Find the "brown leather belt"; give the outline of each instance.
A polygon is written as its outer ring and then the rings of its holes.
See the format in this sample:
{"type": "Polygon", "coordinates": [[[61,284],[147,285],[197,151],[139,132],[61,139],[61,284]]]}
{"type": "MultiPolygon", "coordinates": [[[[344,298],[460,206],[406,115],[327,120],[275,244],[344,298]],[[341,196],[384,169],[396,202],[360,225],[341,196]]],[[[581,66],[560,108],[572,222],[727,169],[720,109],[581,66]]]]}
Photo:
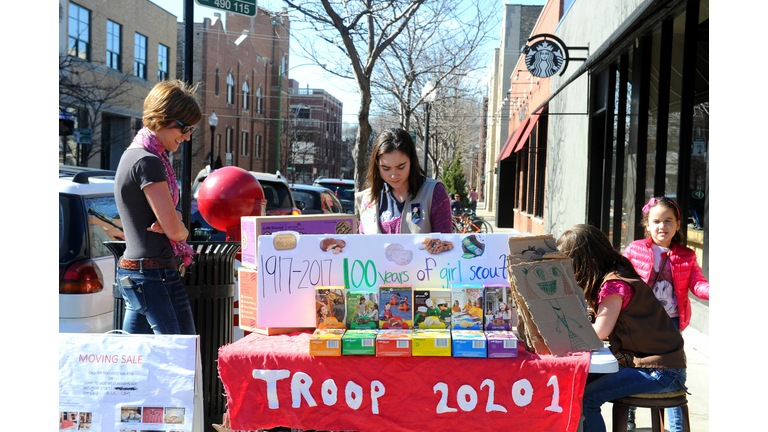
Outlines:
{"type": "Polygon", "coordinates": [[[185,267],[183,263],[178,266],[179,267],[163,264],[152,259],[144,259],[136,260],[121,258],[119,262],[119,267],[124,269],[133,270],[147,269],[162,268],[174,268],[178,270],[183,277],[185,271],[185,267]]]}

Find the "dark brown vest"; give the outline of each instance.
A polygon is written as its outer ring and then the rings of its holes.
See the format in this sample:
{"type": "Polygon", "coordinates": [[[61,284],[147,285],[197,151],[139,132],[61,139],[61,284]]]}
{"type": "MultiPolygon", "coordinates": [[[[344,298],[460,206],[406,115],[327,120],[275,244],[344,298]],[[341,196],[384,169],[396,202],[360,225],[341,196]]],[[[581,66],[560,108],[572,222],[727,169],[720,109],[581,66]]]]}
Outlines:
{"type": "Polygon", "coordinates": [[[634,277],[624,270],[605,275],[603,283],[612,280],[619,280],[632,285],[635,289],[635,294],[627,306],[620,313],[613,330],[609,336],[610,347],[614,355],[618,352],[624,355],[628,362],[628,366],[640,368],[674,368],[679,369],[686,368],[686,362],[684,352],[684,344],[682,335],[655,296],[651,288],[638,277],[634,277]]]}

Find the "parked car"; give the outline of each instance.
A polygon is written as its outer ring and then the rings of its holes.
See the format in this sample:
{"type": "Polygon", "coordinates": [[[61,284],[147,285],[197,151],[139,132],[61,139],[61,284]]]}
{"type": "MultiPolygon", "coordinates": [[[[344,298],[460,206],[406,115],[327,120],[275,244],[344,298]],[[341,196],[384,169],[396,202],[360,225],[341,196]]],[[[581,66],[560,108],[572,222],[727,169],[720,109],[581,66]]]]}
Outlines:
{"type": "MultiPolygon", "coordinates": [[[[280,173],[274,174],[249,171],[259,182],[263,190],[266,202],[266,215],[270,216],[275,215],[298,215],[302,214],[301,210],[297,207],[290,190],[286,179],[280,173]]],[[[191,188],[193,200],[191,202],[191,221],[190,225],[191,229],[204,230],[210,232],[210,241],[226,241],[226,232],[222,232],[210,226],[204,219],[200,213],[196,202],[198,194],[203,182],[208,177],[208,169],[206,168],[199,172],[194,181],[191,188]]]]}
{"type": "Polygon", "coordinates": [[[60,165],[58,182],[59,194],[59,333],[103,333],[113,329],[113,285],[115,277],[115,264],[113,255],[102,242],[107,241],[125,241],[114,196],[114,171],[104,171],[91,168],[60,165]]]}
{"type": "Polygon", "coordinates": [[[348,179],[318,177],[313,183],[313,186],[318,186],[328,188],[337,196],[339,200],[344,206],[346,213],[354,214],[354,201],[355,187],[354,180],[348,179]]]}
{"type": "Polygon", "coordinates": [[[290,188],[295,201],[297,205],[301,210],[303,214],[322,214],[345,213],[345,207],[331,190],[324,187],[312,186],[308,185],[294,184],[290,188]]]}

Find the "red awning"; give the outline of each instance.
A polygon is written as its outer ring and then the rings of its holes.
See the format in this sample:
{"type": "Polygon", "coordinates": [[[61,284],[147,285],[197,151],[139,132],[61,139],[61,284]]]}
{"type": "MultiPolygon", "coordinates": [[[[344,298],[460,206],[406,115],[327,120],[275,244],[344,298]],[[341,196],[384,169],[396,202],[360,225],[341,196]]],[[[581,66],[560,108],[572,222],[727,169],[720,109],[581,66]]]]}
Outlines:
{"type": "Polygon", "coordinates": [[[497,158],[496,163],[508,157],[513,153],[513,149],[515,148],[519,138],[524,130],[528,122],[528,119],[525,119],[515,131],[512,135],[510,135],[504,146],[501,149],[497,158]]]}
{"type": "Polygon", "coordinates": [[[540,115],[543,111],[543,107],[529,118],[528,124],[524,132],[521,136],[514,149],[512,152],[516,152],[522,149],[527,141],[527,140],[531,133],[533,128],[536,124],[540,115]]]}

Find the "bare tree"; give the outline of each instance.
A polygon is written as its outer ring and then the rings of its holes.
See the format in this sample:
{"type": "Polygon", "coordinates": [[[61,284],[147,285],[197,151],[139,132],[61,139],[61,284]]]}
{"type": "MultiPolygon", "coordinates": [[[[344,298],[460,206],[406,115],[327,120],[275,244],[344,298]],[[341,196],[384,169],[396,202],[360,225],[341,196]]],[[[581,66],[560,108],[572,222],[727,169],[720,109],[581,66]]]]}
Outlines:
{"type": "Polygon", "coordinates": [[[93,132],[91,145],[81,145],[76,160],[79,165],[86,166],[89,159],[100,154],[109,142],[105,143],[101,133],[102,114],[106,112],[120,112],[142,100],[147,95],[147,90],[142,88],[138,90],[130,75],[114,71],[104,66],[69,55],[59,54],[59,101],[61,106],[78,109],[81,125],[90,128],[93,132]]]}
{"type": "Polygon", "coordinates": [[[496,11],[494,5],[482,0],[472,0],[468,2],[455,2],[447,0],[439,0],[423,5],[409,22],[407,27],[382,55],[381,67],[374,74],[374,103],[380,111],[387,112],[398,118],[399,127],[409,131],[412,114],[424,103],[426,95],[421,90],[429,80],[437,88],[446,85],[450,87],[460,81],[453,76],[468,76],[485,64],[478,50],[488,39],[491,31],[497,28],[498,20],[494,16],[496,11]]]}
{"type": "Polygon", "coordinates": [[[325,65],[324,69],[338,76],[355,80],[361,100],[358,116],[359,125],[353,155],[355,162],[355,181],[356,189],[361,190],[364,185],[367,161],[365,156],[372,129],[369,120],[371,101],[371,83],[376,63],[384,52],[402,32],[425,0],[415,0],[408,2],[396,0],[312,0],[300,1],[284,0],[287,5],[298,12],[314,31],[300,35],[301,45],[308,57],[318,64],[325,65]],[[320,51],[312,38],[318,38],[328,51],[320,51]]]}

